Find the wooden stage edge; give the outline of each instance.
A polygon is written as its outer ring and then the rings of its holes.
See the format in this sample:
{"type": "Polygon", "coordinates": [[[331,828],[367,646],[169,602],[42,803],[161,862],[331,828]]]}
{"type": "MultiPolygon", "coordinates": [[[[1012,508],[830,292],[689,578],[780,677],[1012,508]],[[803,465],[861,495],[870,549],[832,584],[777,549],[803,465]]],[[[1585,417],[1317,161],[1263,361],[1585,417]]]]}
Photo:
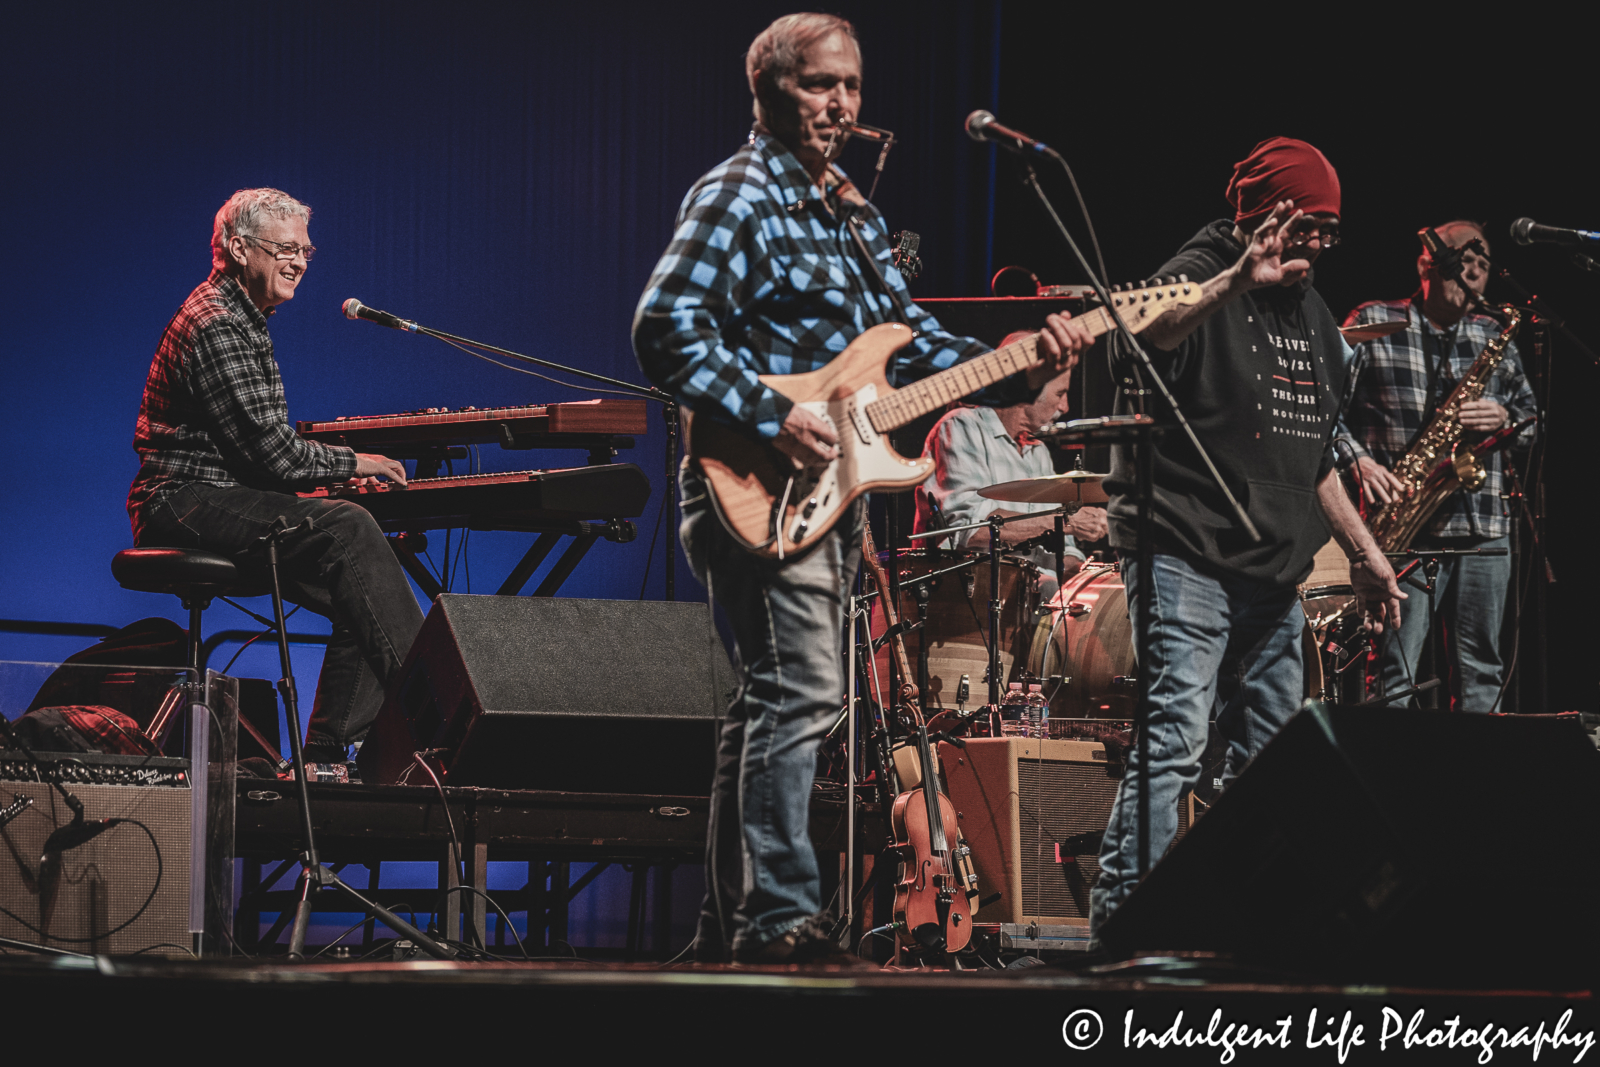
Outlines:
{"type": "MultiPolygon", "coordinates": [[[[988,1049],[991,1053],[1066,1052],[1084,1062],[1123,1062],[1139,1054],[1158,1062],[1218,1062],[1227,1041],[1238,1042],[1241,1025],[1268,1038],[1237,1048],[1237,1061],[1345,1063],[1337,1044],[1361,1063],[1380,1051],[1407,1051],[1401,1062],[1479,1062],[1480,1048],[1459,1043],[1470,1030],[1499,1043],[1493,1062],[1530,1062],[1531,1040],[1542,1041],[1540,1062],[1569,1063],[1594,1039],[1600,1014],[1588,990],[1462,990],[1288,981],[1195,957],[1155,957],[1074,971],[1049,967],[959,973],[835,968],[709,968],[587,963],[280,963],[128,959],[28,959],[0,957],[0,995],[24,994],[45,1013],[92,1010],[97,1024],[136,1016],[154,1003],[197,1019],[211,1012],[258,1020],[238,1034],[253,1044],[269,1019],[286,1040],[344,1036],[366,1051],[376,1045],[406,1048],[430,1038],[461,1043],[498,1030],[611,1052],[619,1048],[725,1049],[727,1040],[757,1041],[741,1054],[782,1063],[799,1051],[860,1055],[857,1038],[928,1032],[939,1051],[988,1049]],[[1453,1034],[1456,1044],[1427,1043],[1432,1031],[1453,1034]]],[[[65,1044],[96,1041],[113,1031],[102,1026],[65,1044]]]]}

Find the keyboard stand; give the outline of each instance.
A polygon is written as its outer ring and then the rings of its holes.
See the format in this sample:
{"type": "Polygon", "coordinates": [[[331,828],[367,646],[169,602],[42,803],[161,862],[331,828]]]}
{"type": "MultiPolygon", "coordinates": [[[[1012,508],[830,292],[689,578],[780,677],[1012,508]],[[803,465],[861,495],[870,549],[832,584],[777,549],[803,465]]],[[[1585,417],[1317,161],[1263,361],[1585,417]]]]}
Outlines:
{"type": "MultiPolygon", "coordinates": [[[[573,538],[530,596],[553,597],[595,543],[602,538],[617,543],[628,543],[637,537],[637,528],[631,520],[613,519],[606,522],[580,522],[552,523],[535,527],[510,527],[494,524],[465,524],[471,529],[501,530],[510,529],[538,534],[534,542],[501,584],[495,595],[517,596],[565,535],[573,538]]],[[[426,534],[418,530],[389,535],[389,543],[399,562],[430,601],[443,592],[441,585],[418,555],[429,547],[426,534]]]]}

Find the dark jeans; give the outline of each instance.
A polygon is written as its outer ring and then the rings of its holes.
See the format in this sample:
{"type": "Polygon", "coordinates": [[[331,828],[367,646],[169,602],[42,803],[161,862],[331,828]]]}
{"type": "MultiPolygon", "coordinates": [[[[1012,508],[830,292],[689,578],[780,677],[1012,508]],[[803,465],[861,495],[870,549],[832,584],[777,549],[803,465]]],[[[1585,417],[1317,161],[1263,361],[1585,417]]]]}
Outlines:
{"type": "MultiPolygon", "coordinates": [[[[1403,604],[1401,628],[1388,631],[1378,641],[1380,693],[1393,693],[1415,684],[1417,667],[1429,640],[1430,625],[1443,625],[1450,640],[1440,644],[1455,661],[1434,665],[1434,673],[1443,679],[1454,673],[1459,696],[1454,710],[1485,714],[1496,707],[1503,676],[1500,637],[1512,562],[1509,556],[1446,556],[1441,559],[1435,595],[1437,617],[1430,620],[1427,594],[1409,583],[1402,586],[1410,598],[1403,604]]],[[[1412,548],[1508,548],[1509,537],[1487,540],[1467,538],[1418,538],[1412,548]]],[[[1426,703],[1427,696],[1415,698],[1426,703]]],[[[1440,706],[1450,707],[1447,699],[1440,706]]]]}
{"type": "Polygon", "coordinates": [[[820,874],[809,832],[811,795],[819,743],[841,711],[845,692],[844,611],[860,558],[861,506],[851,506],[811,551],[780,561],[764,560],[733,542],[709,503],[703,481],[686,469],[681,479],[683,516],[679,534],[691,567],[725,611],[734,632],[741,687],[724,720],[713,787],[706,864],[707,892],[698,929],[696,957],[704,961],[724,959],[737,948],[754,950],[795,928],[822,909],[820,874]]]}
{"type": "MultiPolygon", "coordinates": [[[[1157,553],[1153,557],[1153,603],[1149,664],[1138,669],[1150,671],[1148,798],[1150,803],[1148,857],[1152,865],[1161,858],[1177,834],[1179,797],[1197,783],[1212,715],[1229,748],[1222,780],[1228,784],[1300,708],[1304,682],[1300,639],[1306,624],[1295,586],[1275,586],[1202,572],[1181,557],[1157,553]]],[[[1126,771],[1117,791],[1099,858],[1101,873],[1091,892],[1091,930],[1094,934],[1139,882],[1139,782],[1146,774],[1139,744],[1129,749],[1126,771]]],[[[1136,612],[1143,575],[1130,560],[1123,568],[1130,614],[1136,612]]]]}
{"type": "Polygon", "coordinates": [[[309,516],[315,528],[279,543],[279,562],[284,597],[332,620],[332,633],[323,663],[306,740],[308,760],[344,760],[344,748],[365,734],[422,623],[422,614],[406,576],[371,515],[357,504],[327,499],[312,499],[246,488],[189,483],[164,495],[139,515],[134,536],[138,545],[199,548],[266,561],[259,539],[281,515],[293,526],[309,516]]]}

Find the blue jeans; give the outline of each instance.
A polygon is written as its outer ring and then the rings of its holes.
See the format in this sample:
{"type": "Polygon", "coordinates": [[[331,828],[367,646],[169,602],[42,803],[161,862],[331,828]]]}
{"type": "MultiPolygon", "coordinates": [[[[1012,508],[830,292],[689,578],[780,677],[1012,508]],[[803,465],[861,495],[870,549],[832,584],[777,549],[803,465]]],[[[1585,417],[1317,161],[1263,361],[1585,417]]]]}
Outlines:
{"type": "MultiPolygon", "coordinates": [[[[1495,557],[1460,556],[1442,558],[1435,589],[1436,623],[1444,623],[1450,641],[1440,645],[1450,651],[1459,699],[1456,710],[1479,713],[1490,712],[1500,692],[1503,665],[1500,653],[1500,635],[1512,562],[1508,555],[1495,557]]],[[[1428,639],[1428,595],[1408,581],[1404,586],[1409,598],[1402,606],[1402,624],[1397,634],[1380,638],[1378,670],[1382,694],[1410,687],[1428,639]]],[[[1486,541],[1464,538],[1418,540],[1414,548],[1507,548],[1510,540],[1505,537],[1486,541]]],[[[1445,677],[1444,663],[1434,668],[1441,678],[1445,677]]]]}
{"type": "MultiPolygon", "coordinates": [[[[1229,782],[1299,709],[1303,695],[1303,665],[1300,640],[1306,622],[1294,588],[1202,573],[1180,557],[1157,553],[1153,558],[1154,588],[1148,668],[1150,678],[1149,767],[1146,775],[1137,737],[1129,752],[1126,772],[1119,786],[1099,858],[1101,873],[1091,892],[1091,931],[1095,931],[1138,884],[1140,861],[1138,831],[1140,781],[1148,779],[1148,859],[1153,866],[1177,835],[1179,798],[1197,783],[1212,713],[1228,747],[1223,783],[1229,782]]],[[[1143,578],[1134,564],[1123,564],[1130,613],[1137,627],[1137,597],[1143,578]]]]}
{"type": "Polygon", "coordinates": [[[364,735],[381,706],[386,686],[397,672],[422,623],[422,615],[406,575],[369,511],[348,501],[312,499],[242,487],[189,483],[166,493],[135,517],[135,541],[141,546],[201,548],[231,556],[253,556],[265,571],[265,554],[258,541],[281,515],[293,526],[309,516],[315,527],[281,542],[279,556],[283,597],[330,619],[332,628],[305,740],[308,761],[343,761],[346,747],[364,735]]]}
{"type": "Polygon", "coordinates": [[[679,535],[692,569],[726,613],[733,630],[740,687],[723,724],[713,787],[706,861],[707,894],[700,921],[696,958],[715,961],[738,949],[754,949],[788,932],[822,909],[819,872],[809,833],[810,801],[819,743],[841,710],[846,685],[843,634],[845,605],[860,561],[861,510],[858,502],[808,553],[773,562],[748,553],[728,535],[711,506],[702,480],[686,468],[681,478],[683,517],[679,535]]]}

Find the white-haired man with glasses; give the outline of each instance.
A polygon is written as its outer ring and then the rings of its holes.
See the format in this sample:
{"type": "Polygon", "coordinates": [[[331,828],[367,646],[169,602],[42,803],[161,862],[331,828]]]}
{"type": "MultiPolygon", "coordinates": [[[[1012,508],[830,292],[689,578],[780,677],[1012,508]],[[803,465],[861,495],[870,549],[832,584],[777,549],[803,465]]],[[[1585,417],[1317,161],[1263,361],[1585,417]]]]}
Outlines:
{"type": "Polygon", "coordinates": [[[200,548],[238,557],[259,551],[260,539],[281,516],[292,526],[310,517],[313,529],[288,538],[279,549],[285,597],[331,619],[333,627],[306,739],[306,760],[318,763],[344,762],[349,743],[361,739],[421,624],[422,616],[409,582],[369,512],[347,501],[299,498],[295,490],[351,479],[407,479],[397,460],[303,440],[293,431],[267,322],[277,306],[293,298],[315,251],[308,234],[310,208],[276,189],[239,190],[217,212],[212,240],[213,270],[168,323],[151,365],[133,442],[142,464],[130,490],[128,507],[136,545],[200,548]]]}

